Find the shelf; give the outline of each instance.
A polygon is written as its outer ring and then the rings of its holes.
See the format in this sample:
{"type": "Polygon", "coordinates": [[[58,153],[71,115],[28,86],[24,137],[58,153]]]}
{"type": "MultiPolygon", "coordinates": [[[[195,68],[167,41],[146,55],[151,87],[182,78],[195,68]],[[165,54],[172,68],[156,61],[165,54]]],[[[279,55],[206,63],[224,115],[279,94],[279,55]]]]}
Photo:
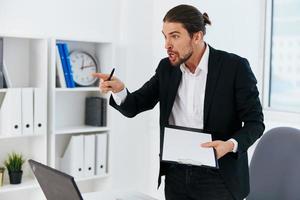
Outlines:
{"type": "Polygon", "coordinates": [[[14,135],[3,135],[5,134],[1,135],[0,133],[0,139],[5,139],[14,138],[12,139],[19,138],[34,137],[45,136],[42,134],[22,134],[16,135],[18,134],[14,135]]]}
{"type": "Polygon", "coordinates": [[[64,128],[60,128],[56,130],[55,134],[59,135],[60,134],[66,134],[81,133],[98,132],[102,132],[111,130],[107,127],[99,127],[83,125],[81,126],[70,127],[64,128]]]}
{"type": "Polygon", "coordinates": [[[97,179],[106,178],[110,176],[109,173],[107,173],[103,175],[97,175],[89,177],[79,178],[75,178],[75,181],[78,182],[88,181],[97,179]]]}
{"type": "Polygon", "coordinates": [[[13,192],[21,190],[31,189],[35,189],[39,187],[39,185],[37,181],[35,179],[31,178],[23,178],[21,184],[13,185],[12,185],[8,183],[6,184],[1,187],[0,188],[0,193],[9,192],[13,192]]]}
{"type": "MultiPolygon", "coordinates": [[[[39,187],[37,180],[30,178],[23,178],[21,184],[13,185],[12,185],[8,183],[0,187],[0,193],[9,192],[13,192],[21,190],[31,189],[35,189],[39,187]]],[[[98,179],[105,178],[109,177],[109,174],[107,173],[103,175],[96,175],[91,177],[79,178],[75,178],[76,183],[77,182],[81,182],[93,180],[98,179]]]]}
{"type": "Polygon", "coordinates": [[[98,37],[96,38],[90,38],[92,37],[84,38],[76,37],[70,38],[72,37],[63,38],[65,37],[61,37],[56,39],[58,40],[56,41],[72,42],[89,43],[107,44],[112,44],[113,40],[110,37],[108,38],[99,39],[98,37]]]}
{"type": "Polygon", "coordinates": [[[1,90],[0,88],[0,93],[4,93],[7,92],[7,88],[2,88],[1,90]]]}
{"type": "Polygon", "coordinates": [[[78,92],[93,91],[99,91],[99,88],[97,87],[78,87],[76,88],[55,88],[55,91],[58,92],[78,92]]]}

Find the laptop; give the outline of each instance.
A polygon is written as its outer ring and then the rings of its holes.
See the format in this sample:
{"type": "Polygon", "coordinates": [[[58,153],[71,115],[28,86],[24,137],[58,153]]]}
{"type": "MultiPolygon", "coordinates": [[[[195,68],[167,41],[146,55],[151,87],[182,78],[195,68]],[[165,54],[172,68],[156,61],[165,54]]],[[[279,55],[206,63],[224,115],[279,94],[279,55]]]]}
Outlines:
{"type": "Polygon", "coordinates": [[[128,192],[98,192],[86,193],[82,196],[73,177],[67,174],[38,162],[31,159],[28,161],[33,172],[47,200],[107,200],[157,200],[144,194],[136,192],[132,193],[128,192]]]}
{"type": "Polygon", "coordinates": [[[45,165],[30,159],[29,161],[28,161],[33,172],[47,200],[83,200],[83,199],[79,190],[75,182],[73,177],[69,175],[57,170],[45,165]]]}

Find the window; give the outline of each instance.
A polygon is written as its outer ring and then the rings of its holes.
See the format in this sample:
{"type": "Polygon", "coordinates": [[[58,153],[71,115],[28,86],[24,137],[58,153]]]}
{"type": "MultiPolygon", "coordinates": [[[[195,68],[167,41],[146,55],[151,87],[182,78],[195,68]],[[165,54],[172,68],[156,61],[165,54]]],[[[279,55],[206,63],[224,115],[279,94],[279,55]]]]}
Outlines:
{"type": "Polygon", "coordinates": [[[271,48],[269,56],[270,56],[270,71],[269,94],[269,107],[285,111],[300,112],[300,0],[273,0],[271,22],[271,48]]]}

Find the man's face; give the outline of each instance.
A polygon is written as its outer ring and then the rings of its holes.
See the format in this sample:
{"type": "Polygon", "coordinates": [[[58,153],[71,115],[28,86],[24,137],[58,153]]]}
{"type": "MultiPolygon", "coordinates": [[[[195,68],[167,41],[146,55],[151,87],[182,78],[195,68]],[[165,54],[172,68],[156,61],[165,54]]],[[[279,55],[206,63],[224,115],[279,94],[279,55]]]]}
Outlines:
{"type": "Polygon", "coordinates": [[[187,31],[183,26],[181,23],[171,22],[164,22],[162,32],[165,38],[165,47],[167,50],[168,55],[170,61],[173,66],[179,65],[185,62],[190,58],[193,53],[193,43],[192,39],[187,31]]]}

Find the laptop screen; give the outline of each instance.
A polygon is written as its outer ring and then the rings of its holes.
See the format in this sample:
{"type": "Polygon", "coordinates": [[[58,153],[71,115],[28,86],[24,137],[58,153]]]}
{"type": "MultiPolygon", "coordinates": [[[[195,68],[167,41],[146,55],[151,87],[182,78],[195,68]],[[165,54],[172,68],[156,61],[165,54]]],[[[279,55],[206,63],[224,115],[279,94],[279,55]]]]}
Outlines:
{"type": "Polygon", "coordinates": [[[75,182],[73,177],[50,167],[40,163],[33,160],[28,161],[35,176],[44,194],[47,199],[48,200],[83,200],[83,199],[75,182]]]}

